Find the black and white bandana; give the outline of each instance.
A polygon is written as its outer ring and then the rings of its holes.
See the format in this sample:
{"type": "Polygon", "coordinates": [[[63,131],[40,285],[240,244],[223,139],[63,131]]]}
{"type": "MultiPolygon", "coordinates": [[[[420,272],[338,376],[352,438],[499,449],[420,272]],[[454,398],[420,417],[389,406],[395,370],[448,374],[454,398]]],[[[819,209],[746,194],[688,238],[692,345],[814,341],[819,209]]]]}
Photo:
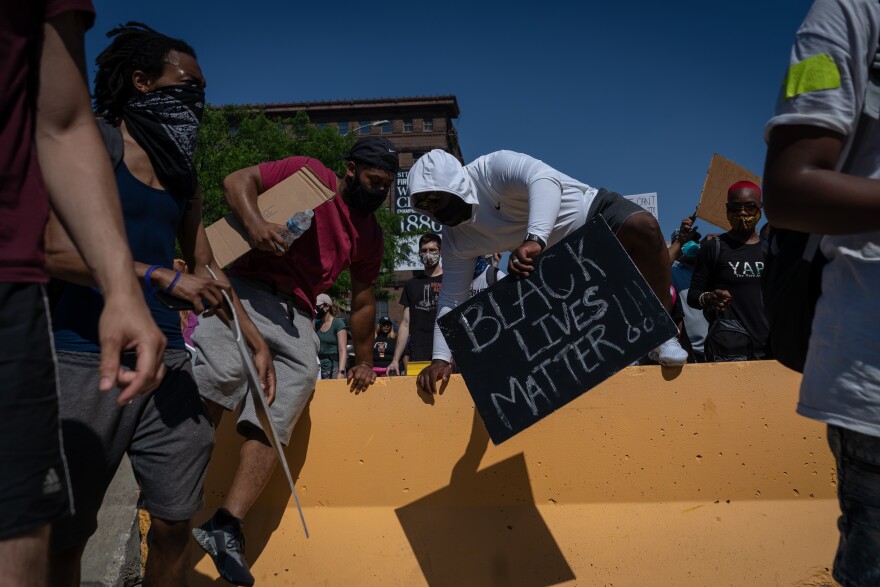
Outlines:
{"type": "Polygon", "coordinates": [[[205,105],[205,94],[203,89],[194,83],[160,88],[147,94],[136,93],[123,109],[122,118],[135,141],[146,151],[158,177],[167,190],[177,197],[193,198],[197,182],[197,176],[193,161],[201,120],[205,105]]]}

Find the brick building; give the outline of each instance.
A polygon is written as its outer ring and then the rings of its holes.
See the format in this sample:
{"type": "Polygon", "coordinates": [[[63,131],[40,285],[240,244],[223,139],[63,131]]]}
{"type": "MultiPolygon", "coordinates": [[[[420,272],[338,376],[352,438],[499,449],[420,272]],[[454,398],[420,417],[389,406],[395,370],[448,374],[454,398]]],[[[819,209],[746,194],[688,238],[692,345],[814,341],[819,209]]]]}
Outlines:
{"type": "Polygon", "coordinates": [[[341,134],[356,132],[360,135],[374,134],[386,136],[399,148],[401,169],[409,169],[418,157],[434,148],[441,148],[462,159],[456,128],[453,123],[460,113],[456,96],[413,97],[280,103],[260,105],[268,117],[292,117],[299,111],[306,111],[311,122],[319,126],[336,126],[341,134]]]}

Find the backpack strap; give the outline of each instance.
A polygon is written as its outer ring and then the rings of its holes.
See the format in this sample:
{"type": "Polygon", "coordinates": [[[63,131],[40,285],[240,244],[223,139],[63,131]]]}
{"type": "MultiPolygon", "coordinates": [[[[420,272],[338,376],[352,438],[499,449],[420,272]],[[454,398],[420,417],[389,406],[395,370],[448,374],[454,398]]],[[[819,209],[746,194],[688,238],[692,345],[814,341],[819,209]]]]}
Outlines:
{"type": "Polygon", "coordinates": [[[120,127],[111,123],[104,119],[98,119],[97,124],[110,158],[112,167],[115,171],[124,158],[124,142],[120,127]]]}

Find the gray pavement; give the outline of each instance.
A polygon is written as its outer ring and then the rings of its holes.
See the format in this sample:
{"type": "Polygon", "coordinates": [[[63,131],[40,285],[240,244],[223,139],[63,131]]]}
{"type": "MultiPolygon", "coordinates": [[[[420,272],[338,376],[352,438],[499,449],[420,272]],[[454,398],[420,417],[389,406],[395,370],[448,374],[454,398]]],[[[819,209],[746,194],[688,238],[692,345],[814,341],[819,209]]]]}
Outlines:
{"type": "Polygon", "coordinates": [[[138,487],[134,478],[129,460],[125,456],[108,490],[98,517],[98,529],[87,545],[82,561],[81,583],[82,587],[129,587],[139,584],[141,576],[140,536],[137,513],[138,487]]]}

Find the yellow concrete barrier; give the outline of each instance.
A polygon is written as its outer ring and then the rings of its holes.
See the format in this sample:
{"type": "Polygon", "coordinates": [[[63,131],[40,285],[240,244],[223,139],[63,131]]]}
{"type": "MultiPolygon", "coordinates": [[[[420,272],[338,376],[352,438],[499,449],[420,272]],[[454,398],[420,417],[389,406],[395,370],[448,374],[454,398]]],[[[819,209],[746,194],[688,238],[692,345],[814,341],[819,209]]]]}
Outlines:
{"type": "Polygon", "coordinates": [[[407,365],[406,376],[417,376],[423,369],[432,363],[429,361],[410,361],[407,365]]]}
{"type": "MultiPolygon", "coordinates": [[[[414,377],[382,378],[365,394],[351,395],[343,381],[321,381],[296,430],[287,454],[312,537],[306,540],[283,477],[276,474],[246,520],[247,553],[258,585],[506,586],[817,585],[826,584],[837,540],[835,476],[823,426],[794,414],[799,376],[773,362],[690,365],[679,373],[655,367],[631,367],[497,448],[492,445],[462,380],[454,375],[443,395],[430,400],[416,395],[414,377]]],[[[239,440],[228,417],[219,431],[206,488],[207,506],[194,520],[200,524],[220,504],[238,460],[239,440]]],[[[191,586],[215,585],[217,575],[210,560],[194,544],[191,586]]]]}

